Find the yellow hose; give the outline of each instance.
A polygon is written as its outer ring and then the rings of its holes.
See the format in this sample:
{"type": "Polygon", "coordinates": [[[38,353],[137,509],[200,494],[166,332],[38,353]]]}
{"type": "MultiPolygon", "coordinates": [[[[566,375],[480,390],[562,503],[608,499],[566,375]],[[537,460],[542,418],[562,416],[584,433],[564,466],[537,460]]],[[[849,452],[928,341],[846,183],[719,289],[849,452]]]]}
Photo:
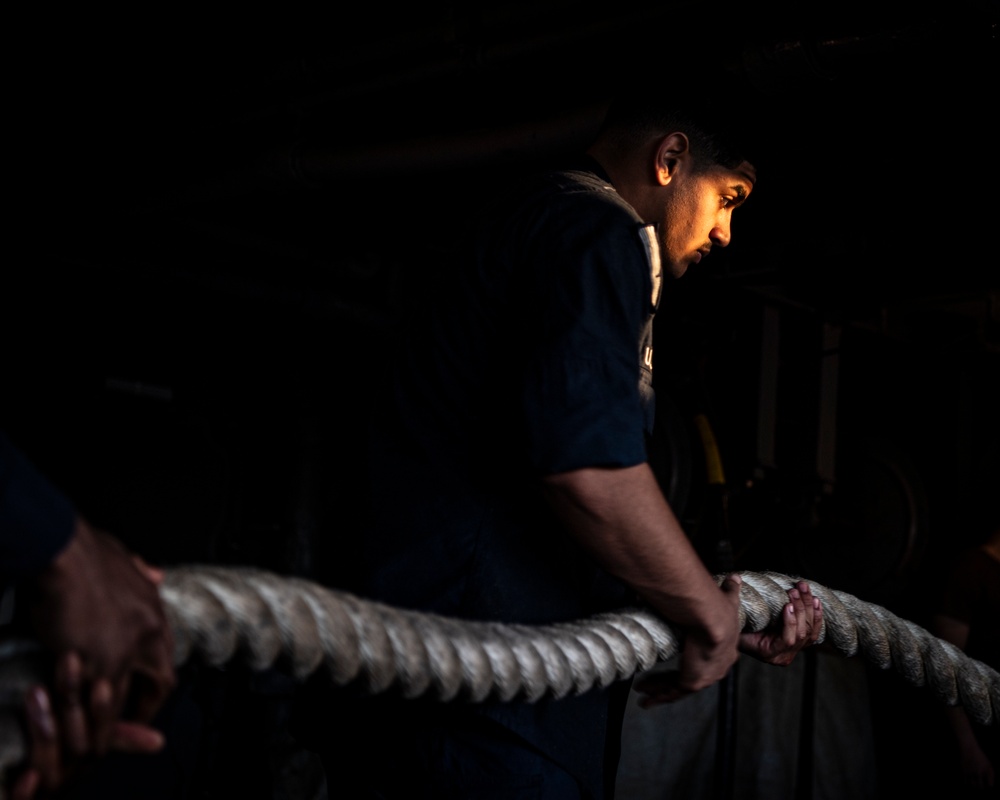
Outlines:
{"type": "Polygon", "coordinates": [[[701,439],[705,455],[708,484],[719,485],[725,485],[725,478],[721,458],[713,431],[707,417],[703,414],[697,414],[694,421],[701,439]]]}

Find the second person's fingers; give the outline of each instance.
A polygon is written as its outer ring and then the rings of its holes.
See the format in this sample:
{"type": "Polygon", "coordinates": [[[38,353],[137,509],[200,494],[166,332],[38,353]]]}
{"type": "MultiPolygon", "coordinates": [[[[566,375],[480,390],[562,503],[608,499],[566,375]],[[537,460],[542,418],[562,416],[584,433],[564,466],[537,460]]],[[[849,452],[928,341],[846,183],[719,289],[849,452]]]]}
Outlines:
{"type": "Polygon", "coordinates": [[[28,737],[30,749],[29,768],[38,773],[38,785],[44,790],[54,790],[61,782],[60,750],[55,718],[47,691],[42,686],[35,686],[29,690],[26,700],[28,737]]]}
{"type": "Polygon", "coordinates": [[[86,753],[90,745],[90,739],[85,709],[82,702],[82,666],[79,656],[74,652],[62,654],[57,661],[55,672],[55,701],[60,721],[62,738],[69,753],[75,756],[80,756],[86,753]]]}

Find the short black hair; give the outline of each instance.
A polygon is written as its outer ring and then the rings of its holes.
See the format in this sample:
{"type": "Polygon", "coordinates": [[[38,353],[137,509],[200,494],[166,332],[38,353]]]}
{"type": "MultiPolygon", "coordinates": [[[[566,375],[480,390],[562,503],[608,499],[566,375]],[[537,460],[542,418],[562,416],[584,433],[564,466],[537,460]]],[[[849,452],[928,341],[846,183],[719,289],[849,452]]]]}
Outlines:
{"type": "Polygon", "coordinates": [[[669,85],[633,82],[619,90],[612,101],[597,135],[622,151],[639,146],[653,136],[681,130],[688,136],[696,161],[705,166],[717,164],[732,169],[747,161],[759,168],[762,155],[760,122],[766,116],[764,96],[737,70],[720,68],[699,72],[695,78],[673,82],[669,85]]]}

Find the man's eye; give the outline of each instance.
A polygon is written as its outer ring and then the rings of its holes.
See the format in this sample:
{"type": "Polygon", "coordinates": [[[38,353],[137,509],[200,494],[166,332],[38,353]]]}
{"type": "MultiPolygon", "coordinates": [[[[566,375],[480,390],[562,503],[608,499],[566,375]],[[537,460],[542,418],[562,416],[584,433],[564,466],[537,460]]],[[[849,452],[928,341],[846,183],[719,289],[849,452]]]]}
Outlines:
{"type": "Polygon", "coordinates": [[[735,205],[736,199],[730,196],[723,196],[721,199],[721,207],[725,209],[725,208],[729,208],[735,205]]]}

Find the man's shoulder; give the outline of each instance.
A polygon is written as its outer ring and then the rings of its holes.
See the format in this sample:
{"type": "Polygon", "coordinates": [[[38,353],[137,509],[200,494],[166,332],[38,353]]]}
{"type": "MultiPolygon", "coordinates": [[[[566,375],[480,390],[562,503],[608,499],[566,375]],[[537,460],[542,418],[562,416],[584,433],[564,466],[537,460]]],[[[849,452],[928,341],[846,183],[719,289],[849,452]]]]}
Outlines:
{"type": "Polygon", "coordinates": [[[506,190],[497,192],[489,209],[481,215],[473,237],[475,252],[493,262],[506,259],[521,261],[527,257],[525,249],[549,252],[554,247],[565,253],[596,247],[599,242],[608,248],[619,248],[630,239],[639,247],[640,239],[635,233],[643,224],[642,220],[600,171],[584,167],[568,166],[525,174],[507,184],[506,190]]]}
{"type": "Polygon", "coordinates": [[[634,210],[620,195],[607,178],[598,171],[583,165],[571,165],[537,172],[524,177],[513,185],[507,199],[509,206],[523,210],[535,209],[550,212],[588,214],[609,214],[629,219],[639,220],[634,210]]]}
{"type": "Polygon", "coordinates": [[[590,197],[598,201],[627,205],[606,176],[599,170],[584,162],[553,169],[536,174],[535,185],[539,191],[546,191],[556,194],[590,197]]]}

